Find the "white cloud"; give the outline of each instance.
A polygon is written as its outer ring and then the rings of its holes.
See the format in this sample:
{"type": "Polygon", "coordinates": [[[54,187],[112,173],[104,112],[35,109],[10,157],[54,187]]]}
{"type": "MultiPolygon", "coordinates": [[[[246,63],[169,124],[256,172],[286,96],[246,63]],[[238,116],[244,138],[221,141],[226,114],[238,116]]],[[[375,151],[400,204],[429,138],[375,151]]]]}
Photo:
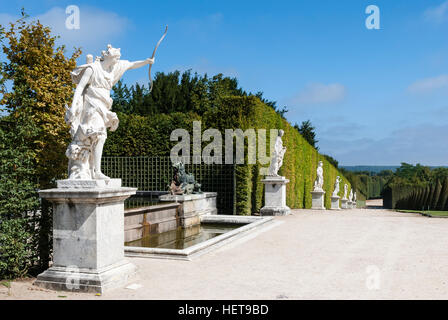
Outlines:
{"type": "Polygon", "coordinates": [[[426,93],[439,89],[448,87],[448,76],[447,74],[443,74],[435,77],[432,77],[419,80],[413,83],[408,87],[408,91],[412,93],[426,93]]]}
{"type": "Polygon", "coordinates": [[[448,1],[445,1],[438,6],[431,7],[426,10],[425,9],[424,15],[425,19],[431,22],[438,24],[443,22],[447,20],[448,16],[448,1]]]}
{"type": "Polygon", "coordinates": [[[118,14],[91,7],[80,7],[80,28],[70,30],[66,28],[65,23],[68,16],[63,8],[58,7],[54,7],[47,12],[34,18],[41,20],[42,23],[51,27],[54,33],[60,35],[63,43],[75,46],[89,46],[99,44],[103,47],[114,38],[123,34],[129,26],[130,23],[127,18],[119,16],[118,14]]]}
{"type": "Polygon", "coordinates": [[[306,86],[303,90],[299,92],[297,96],[293,98],[293,103],[304,104],[315,104],[336,102],[341,101],[345,98],[346,94],[346,88],[342,84],[336,83],[332,84],[312,83],[306,86]]]}
{"type": "MultiPolygon", "coordinates": [[[[80,29],[66,29],[66,20],[69,15],[65,13],[65,8],[58,7],[54,7],[43,14],[31,17],[27,20],[39,20],[42,24],[51,28],[52,34],[61,36],[57,43],[65,44],[68,50],[74,47],[88,48],[90,50],[103,50],[109,42],[113,45],[112,41],[125,33],[131,24],[127,18],[121,16],[116,13],[92,7],[83,6],[79,8],[80,10],[80,29]]],[[[18,16],[4,14],[0,14],[0,24],[4,25],[17,20],[18,16]]],[[[99,55],[100,51],[91,53],[99,55]]]]}

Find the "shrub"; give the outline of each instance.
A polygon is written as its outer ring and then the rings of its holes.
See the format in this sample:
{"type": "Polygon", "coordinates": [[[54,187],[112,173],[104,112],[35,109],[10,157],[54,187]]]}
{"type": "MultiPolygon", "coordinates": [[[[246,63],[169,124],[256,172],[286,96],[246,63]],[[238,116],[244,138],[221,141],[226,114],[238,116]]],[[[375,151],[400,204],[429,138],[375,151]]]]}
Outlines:
{"type": "Polygon", "coordinates": [[[29,219],[21,218],[15,218],[17,219],[0,220],[0,279],[12,279],[24,277],[37,260],[35,249],[34,235],[30,227],[29,219]]]}

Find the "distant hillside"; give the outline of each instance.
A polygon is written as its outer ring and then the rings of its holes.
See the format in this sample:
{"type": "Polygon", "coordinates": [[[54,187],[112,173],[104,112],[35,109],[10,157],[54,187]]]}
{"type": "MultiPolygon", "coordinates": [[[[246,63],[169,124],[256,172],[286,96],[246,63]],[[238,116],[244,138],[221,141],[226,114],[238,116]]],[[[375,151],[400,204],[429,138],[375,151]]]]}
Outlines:
{"type": "Polygon", "coordinates": [[[365,171],[371,172],[378,173],[384,170],[390,170],[395,171],[400,166],[374,166],[361,165],[357,166],[338,166],[345,169],[346,170],[354,172],[365,171]]]}
{"type": "MultiPolygon", "coordinates": [[[[362,171],[366,171],[376,173],[378,173],[384,170],[391,170],[395,172],[396,169],[400,167],[401,166],[370,166],[366,165],[350,166],[342,166],[340,165],[339,167],[349,171],[356,172],[362,171]]],[[[441,167],[448,168],[447,166],[430,166],[428,167],[432,169],[441,167]]]]}

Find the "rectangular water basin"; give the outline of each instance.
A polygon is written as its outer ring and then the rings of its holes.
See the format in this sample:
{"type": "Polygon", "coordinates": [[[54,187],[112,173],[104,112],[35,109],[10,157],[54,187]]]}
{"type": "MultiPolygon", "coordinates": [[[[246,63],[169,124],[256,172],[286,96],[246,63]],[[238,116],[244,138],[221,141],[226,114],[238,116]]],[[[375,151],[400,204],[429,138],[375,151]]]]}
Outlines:
{"type": "Polygon", "coordinates": [[[205,215],[201,217],[201,225],[194,226],[189,228],[175,230],[158,234],[149,235],[141,239],[134,241],[125,243],[125,256],[132,257],[139,257],[158,258],[188,260],[193,258],[229,242],[241,237],[249,232],[267,225],[269,223],[273,222],[273,217],[242,216],[228,215],[205,215]]]}

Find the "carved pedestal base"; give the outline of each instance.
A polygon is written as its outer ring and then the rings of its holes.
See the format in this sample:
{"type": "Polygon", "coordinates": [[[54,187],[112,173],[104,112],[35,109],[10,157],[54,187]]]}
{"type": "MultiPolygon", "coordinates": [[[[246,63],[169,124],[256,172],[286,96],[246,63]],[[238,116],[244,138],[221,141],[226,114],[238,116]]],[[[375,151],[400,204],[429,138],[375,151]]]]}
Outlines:
{"type": "MultiPolygon", "coordinates": [[[[124,200],[136,193],[137,188],[109,187],[95,187],[96,184],[108,184],[104,181],[88,180],[82,182],[75,180],[66,180],[57,184],[65,188],[43,190],[39,192],[40,196],[53,203],[53,266],[38,276],[34,284],[41,287],[58,290],[96,292],[101,293],[106,289],[124,285],[135,271],[135,266],[124,259],[124,200]]],[[[113,181],[114,186],[122,183],[119,181],[113,181]]]]}
{"type": "Polygon", "coordinates": [[[342,209],[346,209],[350,208],[348,206],[348,200],[346,199],[341,199],[341,207],[342,209]]]}
{"type": "Polygon", "coordinates": [[[286,204],[286,185],[290,181],[284,177],[267,176],[261,181],[265,186],[265,206],[260,209],[260,215],[265,216],[281,216],[290,214],[291,210],[286,204]]]}
{"type": "Polygon", "coordinates": [[[338,196],[332,196],[331,199],[331,210],[340,210],[339,203],[339,201],[340,197],[338,196]]]}
{"type": "Polygon", "coordinates": [[[311,209],[316,210],[326,210],[325,206],[324,205],[324,199],[325,191],[311,191],[312,197],[312,205],[311,209]]]}

